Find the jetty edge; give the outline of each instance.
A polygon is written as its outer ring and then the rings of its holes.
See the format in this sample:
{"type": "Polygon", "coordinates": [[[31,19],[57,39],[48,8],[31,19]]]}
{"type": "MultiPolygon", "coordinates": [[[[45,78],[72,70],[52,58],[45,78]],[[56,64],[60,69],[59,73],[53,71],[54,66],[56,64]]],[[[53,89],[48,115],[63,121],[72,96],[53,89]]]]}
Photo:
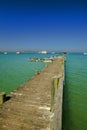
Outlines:
{"type": "Polygon", "coordinates": [[[58,56],[57,58],[44,69],[38,74],[37,74],[32,78],[17,89],[10,93],[9,96],[12,98],[3,104],[1,105],[0,106],[0,129],[3,130],[61,130],[62,126],[62,111],[63,97],[63,93],[64,75],[64,56],[58,56]]]}

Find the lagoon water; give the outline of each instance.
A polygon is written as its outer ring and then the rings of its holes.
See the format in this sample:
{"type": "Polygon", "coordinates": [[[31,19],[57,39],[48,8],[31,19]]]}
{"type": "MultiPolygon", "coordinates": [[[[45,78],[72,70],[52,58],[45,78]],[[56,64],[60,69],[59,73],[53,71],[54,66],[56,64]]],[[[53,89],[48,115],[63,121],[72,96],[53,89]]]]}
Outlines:
{"type": "Polygon", "coordinates": [[[76,53],[78,54],[67,54],[67,59],[65,68],[66,74],[65,84],[64,89],[64,95],[63,100],[64,98],[63,109],[63,130],[87,130],[87,55],[80,54],[76,53]]]}
{"type": "Polygon", "coordinates": [[[33,76],[34,76],[37,70],[42,70],[46,65],[46,63],[40,62],[29,62],[29,58],[36,58],[34,57],[42,58],[46,56],[47,57],[51,56],[49,55],[51,54],[42,55],[44,54],[32,53],[22,53],[18,55],[14,53],[7,53],[9,54],[4,55],[6,54],[0,54],[0,91],[5,91],[3,92],[9,93],[20,86],[21,85],[28,80],[33,76]]]}
{"type": "MultiPolygon", "coordinates": [[[[78,53],[73,53],[71,54],[67,54],[66,59],[66,67],[65,65],[66,76],[64,89],[64,93],[63,100],[64,98],[63,105],[63,129],[61,130],[87,130],[87,55],[85,55],[78,53]]],[[[0,54],[0,91],[5,91],[3,92],[9,93],[20,86],[21,85],[28,80],[33,76],[34,76],[37,70],[42,70],[46,65],[46,63],[40,62],[29,62],[29,58],[34,57],[42,58],[45,57],[54,56],[55,54],[54,55],[50,54],[44,54],[46,55],[34,53],[25,53],[17,55],[18,54],[11,53],[10,55],[10,53],[6,55],[4,54],[0,54]]]]}

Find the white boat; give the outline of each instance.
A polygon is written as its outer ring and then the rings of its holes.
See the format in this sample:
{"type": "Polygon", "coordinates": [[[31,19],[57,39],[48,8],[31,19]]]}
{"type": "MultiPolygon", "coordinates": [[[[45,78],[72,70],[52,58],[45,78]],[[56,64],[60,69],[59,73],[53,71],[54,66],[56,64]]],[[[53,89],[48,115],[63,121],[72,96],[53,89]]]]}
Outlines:
{"type": "Polygon", "coordinates": [[[37,62],[41,60],[38,58],[30,58],[30,62],[37,62]]]}
{"type": "Polygon", "coordinates": [[[7,54],[7,52],[4,52],[4,54],[7,54]]]}
{"type": "Polygon", "coordinates": [[[38,53],[44,54],[47,54],[47,51],[42,51],[38,53]]]}
{"type": "Polygon", "coordinates": [[[18,52],[17,50],[16,54],[20,54],[19,50],[18,52]]]}
{"type": "Polygon", "coordinates": [[[46,62],[52,62],[53,60],[53,58],[43,58],[43,60],[41,61],[46,62]]]}
{"type": "Polygon", "coordinates": [[[30,62],[52,62],[54,60],[51,56],[50,58],[40,58],[42,59],[36,58],[30,58],[30,62]]]}
{"type": "Polygon", "coordinates": [[[84,55],[87,55],[87,52],[84,52],[84,55]]]}

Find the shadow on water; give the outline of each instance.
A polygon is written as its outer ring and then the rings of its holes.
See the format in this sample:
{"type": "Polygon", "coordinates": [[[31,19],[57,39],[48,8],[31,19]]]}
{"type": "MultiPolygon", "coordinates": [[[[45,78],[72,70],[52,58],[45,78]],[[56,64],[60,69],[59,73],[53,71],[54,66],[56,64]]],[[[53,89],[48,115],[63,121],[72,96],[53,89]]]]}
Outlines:
{"type": "Polygon", "coordinates": [[[65,69],[64,85],[63,88],[63,99],[62,112],[62,130],[69,130],[68,125],[68,120],[66,119],[68,119],[70,115],[69,110],[69,103],[68,98],[69,100],[68,90],[67,83],[66,70],[67,72],[66,67],[66,62],[64,67],[65,69]]]}
{"type": "Polygon", "coordinates": [[[66,89],[67,87],[65,83],[63,91],[63,99],[62,112],[62,130],[69,130],[67,123],[67,119],[69,116],[69,106],[68,97],[68,93],[66,89]]]}

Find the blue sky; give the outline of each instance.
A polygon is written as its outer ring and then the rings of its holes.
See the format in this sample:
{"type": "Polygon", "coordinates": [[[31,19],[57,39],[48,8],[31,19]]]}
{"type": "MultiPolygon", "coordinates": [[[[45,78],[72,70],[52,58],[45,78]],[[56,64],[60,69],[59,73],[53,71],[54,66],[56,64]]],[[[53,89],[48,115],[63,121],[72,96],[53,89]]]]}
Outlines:
{"type": "Polygon", "coordinates": [[[1,0],[0,3],[0,50],[10,51],[21,50],[44,50],[73,51],[86,51],[87,49],[87,3],[83,0],[78,0],[80,1],[74,0],[69,1],[63,0],[55,0],[51,1],[45,0],[33,0],[29,1],[25,0],[24,1],[14,0],[10,1],[12,0],[5,1],[7,0],[1,0]]]}

